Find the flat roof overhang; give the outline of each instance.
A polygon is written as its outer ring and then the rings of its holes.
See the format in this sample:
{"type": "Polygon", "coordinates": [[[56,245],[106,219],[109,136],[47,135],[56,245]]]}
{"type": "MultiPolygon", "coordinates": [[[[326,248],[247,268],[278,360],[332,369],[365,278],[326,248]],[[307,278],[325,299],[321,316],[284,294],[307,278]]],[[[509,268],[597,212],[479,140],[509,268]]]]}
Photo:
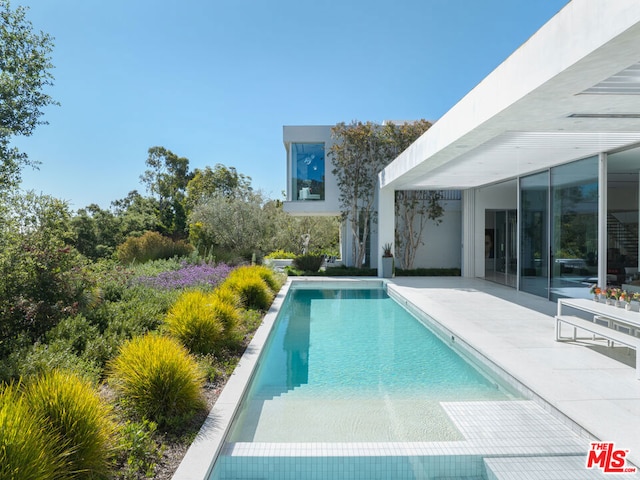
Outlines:
{"type": "Polygon", "coordinates": [[[381,188],[408,189],[464,189],[498,182],[581,158],[640,144],[640,3],[636,0],[573,0],[450,110],[413,144],[379,174],[381,188]]]}

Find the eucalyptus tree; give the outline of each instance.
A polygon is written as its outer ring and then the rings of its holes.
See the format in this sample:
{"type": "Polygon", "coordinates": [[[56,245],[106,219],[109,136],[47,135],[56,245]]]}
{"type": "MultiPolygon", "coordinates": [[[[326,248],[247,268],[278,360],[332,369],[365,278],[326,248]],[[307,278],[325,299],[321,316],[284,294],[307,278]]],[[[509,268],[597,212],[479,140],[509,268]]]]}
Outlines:
{"type": "Polygon", "coordinates": [[[251,186],[251,177],[238,173],[235,167],[228,167],[222,164],[216,164],[214,168],[207,166],[203,169],[195,169],[187,186],[187,204],[189,211],[199,203],[215,195],[221,195],[228,198],[248,198],[253,189],[251,186]]]}
{"type": "Polygon", "coordinates": [[[27,165],[36,166],[36,162],[31,161],[26,154],[11,146],[11,137],[32,135],[37,125],[45,123],[41,119],[45,106],[58,104],[44,90],[53,84],[53,77],[50,71],[53,67],[50,55],[53,48],[52,36],[44,33],[35,33],[31,22],[26,19],[26,7],[18,7],[13,11],[8,0],[0,0],[0,188],[0,194],[20,184],[22,167],[27,165]]]}
{"type": "MultiPolygon", "coordinates": [[[[419,246],[424,244],[423,236],[426,225],[431,221],[437,226],[441,223],[444,210],[440,202],[442,196],[440,192],[424,190],[397,190],[395,194],[395,203],[396,225],[395,231],[396,255],[399,266],[404,269],[412,269],[419,246]]],[[[386,145],[389,150],[389,156],[395,158],[406,149],[431,127],[431,123],[423,119],[415,122],[393,123],[387,123],[382,128],[382,134],[386,139],[386,145]]]]}
{"type": "Polygon", "coordinates": [[[332,128],[332,136],[335,140],[328,154],[333,166],[332,173],[336,177],[339,190],[339,200],[342,219],[348,222],[351,233],[352,245],[352,253],[355,267],[359,268],[364,264],[371,223],[375,220],[375,196],[377,180],[377,173],[389,163],[388,149],[384,145],[380,133],[380,126],[371,122],[354,121],[350,124],[340,123],[332,128]]]}
{"type": "Polygon", "coordinates": [[[180,157],[164,147],[156,146],[149,148],[146,163],[148,168],[140,178],[142,183],[146,185],[147,189],[158,201],[160,221],[165,233],[171,235],[186,236],[187,219],[186,208],[186,191],[187,185],[191,178],[189,171],[189,160],[184,157],[180,157]]]}
{"type": "MultiPolygon", "coordinates": [[[[329,153],[333,167],[332,173],[336,177],[339,189],[339,197],[342,219],[347,221],[351,231],[353,260],[355,267],[361,267],[365,261],[366,245],[370,234],[371,224],[376,222],[377,211],[375,206],[379,172],[390,163],[432,125],[424,119],[419,121],[398,123],[390,122],[381,125],[370,122],[355,121],[350,124],[341,123],[332,128],[332,135],[335,141],[329,153]]],[[[408,201],[403,207],[410,209],[418,205],[413,201],[408,201]]],[[[401,196],[401,203],[410,196],[401,196]]],[[[404,245],[414,245],[405,241],[404,245]]]]}

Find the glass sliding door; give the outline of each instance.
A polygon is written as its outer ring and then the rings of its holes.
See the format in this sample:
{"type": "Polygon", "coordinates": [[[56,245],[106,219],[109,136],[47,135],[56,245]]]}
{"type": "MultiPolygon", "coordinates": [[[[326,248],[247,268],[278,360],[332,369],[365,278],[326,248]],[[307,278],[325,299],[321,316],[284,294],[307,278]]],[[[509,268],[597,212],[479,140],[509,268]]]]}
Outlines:
{"type": "Polygon", "coordinates": [[[517,277],[517,210],[488,210],[485,214],[485,278],[490,280],[516,288],[517,277]]]}
{"type": "Polygon", "coordinates": [[[536,295],[549,298],[549,232],[548,228],[549,218],[549,171],[521,178],[520,185],[520,290],[536,295]]]}
{"type": "Polygon", "coordinates": [[[608,155],[607,202],[607,284],[611,286],[620,286],[627,290],[635,289],[640,285],[639,266],[639,239],[640,149],[636,148],[614,154],[608,155]]]}
{"type": "Polygon", "coordinates": [[[598,157],[593,157],[551,169],[551,247],[550,294],[549,299],[554,300],[564,297],[588,297],[590,284],[597,278],[598,226],[598,157]]]}

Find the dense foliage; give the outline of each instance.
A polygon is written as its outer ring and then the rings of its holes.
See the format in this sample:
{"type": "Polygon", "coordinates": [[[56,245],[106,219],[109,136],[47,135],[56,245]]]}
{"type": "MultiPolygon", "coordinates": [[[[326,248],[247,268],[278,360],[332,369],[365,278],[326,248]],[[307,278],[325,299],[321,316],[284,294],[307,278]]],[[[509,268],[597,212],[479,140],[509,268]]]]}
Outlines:
{"type": "Polygon", "coordinates": [[[121,263],[126,264],[137,262],[142,263],[152,260],[165,259],[176,257],[182,257],[188,255],[193,251],[193,247],[182,240],[175,241],[156,232],[149,231],[138,237],[131,236],[122,244],[117,248],[116,255],[118,259],[121,263]]]}

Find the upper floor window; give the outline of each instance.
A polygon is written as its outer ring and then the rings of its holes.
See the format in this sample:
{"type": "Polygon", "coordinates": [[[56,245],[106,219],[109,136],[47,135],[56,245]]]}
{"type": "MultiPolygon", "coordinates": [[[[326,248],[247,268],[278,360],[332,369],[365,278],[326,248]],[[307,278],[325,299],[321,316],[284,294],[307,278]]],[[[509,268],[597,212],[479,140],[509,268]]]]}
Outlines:
{"type": "Polygon", "coordinates": [[[325,147],[324,143],[293,143],[291,147],[292,163],[292,200],[296,201],[321,200],[325,200],[325,147]]]}

